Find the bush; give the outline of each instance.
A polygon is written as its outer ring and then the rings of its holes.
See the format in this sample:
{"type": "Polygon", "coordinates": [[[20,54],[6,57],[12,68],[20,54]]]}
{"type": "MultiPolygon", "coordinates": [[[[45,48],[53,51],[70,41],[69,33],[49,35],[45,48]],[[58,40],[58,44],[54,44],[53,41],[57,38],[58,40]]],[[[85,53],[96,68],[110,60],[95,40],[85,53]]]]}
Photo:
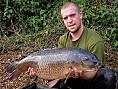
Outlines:
{"type": "MultiPolygon", "coordinates": [[[[1,36],[0,43],[0,48],[1,52],[3,50],[17,49],[21,49],[28,48],[35,44],[35,39],[37,43],[38,42],[41,42],[41,44],[43,44],[42,41],[47,40],[46,44],[50,43],[48,38],[46,37],[53,37],[55,38],[50,38],[56,40],[54,35],[58,36],[62,35],[65,31],[62,22],[60,14],[60,6],[62,6],[62,4],[68,1],[73,1],[79,4],[81,9],[83,13],[83,18],[84,24],[85,26],[94,30],[95,30],[100,33],[100,34],[104,39],[104,40],[110,44],[115,47],[118,47],[118,22],[118,12],[117,8],[118,2],[115,0],[102,0],[104,1],[98,0],[34,0],[36,1],[28,0],[1,0],[0,3],[0,38],[1,36]],[[40,34],[40,39],[38,38],[37,33],[40,34]],[[6,42],[6,39],[10,44],[9,46],[6,42]],[[15,35],[12,40],[11,36],[14,35],[15,35]]],[[[39,47],[40,43],[39,44],[35,45],[35,46],[39,47]]]]}
{"type": "Polygon", "coordinates": [[[44,1],[36,0],[35,1],[29,0],[1,0],[0,5],[1,3],[0,10],[1,22],[0,26],[1,26],[0,30],[1,35],[9,35],[16,33],[18,34],[22,32],[23,34],[23,32],[27,33],[32,32],[36,32],[43,28],[44,27],[48,24],[51,24],[51,21],[48,20],[53,20],[52,14],[53,14],[52,12],[56,5],[57,1],[49,0],[42,0],[44,1]]]}

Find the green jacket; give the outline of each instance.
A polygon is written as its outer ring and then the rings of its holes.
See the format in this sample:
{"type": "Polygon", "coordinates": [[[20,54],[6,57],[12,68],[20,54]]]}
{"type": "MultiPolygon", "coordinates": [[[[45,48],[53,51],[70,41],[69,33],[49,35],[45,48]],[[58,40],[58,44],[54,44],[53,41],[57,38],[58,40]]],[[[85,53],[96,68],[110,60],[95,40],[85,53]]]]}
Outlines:
{"type": "Polygon", "coordinates": [[[58,47],[79,47],[89,51],[94,54],[96,55],[103,65],[105,65],[105,57],[104,52],[105,48],[104,43],[101,37],[94,31],[90,29],[86,28],[84,28],[84,30],[81,36],[77,41],[73,41],[71,40],[71,36],[69,32],[66,33],[60,37],[58,43],[58,47]]]}

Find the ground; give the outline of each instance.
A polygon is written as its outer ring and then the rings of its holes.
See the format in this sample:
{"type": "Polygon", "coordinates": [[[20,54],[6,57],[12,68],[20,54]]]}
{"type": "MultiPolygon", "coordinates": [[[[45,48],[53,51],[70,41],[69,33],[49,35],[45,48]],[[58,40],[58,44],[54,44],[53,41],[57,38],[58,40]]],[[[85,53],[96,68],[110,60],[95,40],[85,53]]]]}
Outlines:
{"type": "MultiPolygon", "coordinates": [[[[21,78],[16,79],[16,80],[11,82],[8,80],[4,81],[2,80],[5,80],[8,76],[6,72],[5,73],[4,68],[7,64],[13,62],[11,61],[21,60],[19,59],[27,53],[23,51],[18,51],[18,50],[16,51],[9,51],[9,52],[4,54],[0,54],[0,66],[1,64],[0,69],[0,81],[2,81],[4,82],[0,83],[0,89],[20,89],[24,87],[28,84],[31,83],[36,82],[40,83],[39,82],[45,83],[41,81],[44,81],[40,79],[37,79],[39,78],[29,76],[27,73],[22,74],[20,77],[21,78]]],[[[106,45],[105,58],[106,56],[106,66],[116,71],[117,73],[118,71],[118,48],[114,48],[108,45],[106,45]]]]}

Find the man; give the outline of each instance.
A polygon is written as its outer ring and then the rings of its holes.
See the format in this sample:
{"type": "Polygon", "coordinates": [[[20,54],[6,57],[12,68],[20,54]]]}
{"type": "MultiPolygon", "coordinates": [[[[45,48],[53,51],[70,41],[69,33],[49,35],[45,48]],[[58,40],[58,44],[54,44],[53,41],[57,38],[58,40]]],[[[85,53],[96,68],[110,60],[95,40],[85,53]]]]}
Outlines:
{"type": "MultiPolygon", "coordinates": [[[[105,49],[103,40],[102,39],[98,34],[91,30],[85,27],[84,26],[82,22],[82,12],[81,12],[79,7],[76,3],[70,2],[68,2],[64,4],[61,9],[61,15],[63,19],[63,21],[65,25],[68,30],[69,31],[62,36],[61,36],[58,42],[58,47],[79,47],[87,50],[96,55],[103,65],[105,65],[104,52],[105,49]]],[[[72,78],[68,79],[65,85],[66,86],[61,88],[66,89],[115,89],[115,84],[116,82],[115,77],[115,73],[110,70],[106,68],[102,68],[96,71],[85,73],[83,73],[83,71],[78,72],[80,73],[75,73],[75,75],[79,78],[72,78]]],[[[61,81],[54,86],[55,87],[59,88],[61,81]]],[[[68,72],[69,74],[69,71],[68,72]]]]}
{"type": "Polygon", "coordinates": [[[65,25],[68,30],[68,32],[61,37],[60,38],[58,44],[59,47],[79,47],[87,50],[95,54],[100,60],[104,65],[105,60],[104,59],[104,43],[100,36],[93,31],[88,29],[83,26],[82,19],[83,15],[82,17],[82,13],[79,8],[75,3],[69,2],[65,4],[64,4],[61,9],[61,13],[63,20],[63,21],[65,25]]]}
{"type": "MultiPolygon", "coordinates": [[[[69,31],[62,36],[61,36],[58,42],[58,47],[79,47],[87,50],[96,55],[103,65],[105,65],[104,52],[105,46],[104,48],[104,43],[100,36],[98,34],[91,30],[85,27],[84,26],[82,22],[82,13],[78,5],[72,2],[68,2],[64,4],[61,9],[61,15],[63,19],[63,21],[65,25],[68,30],[69,31]]],[[[78,73],[75,72],[75,77],[77,78],[69,78],[63,87],[63,85],[62,85],[64,81],[60,80],[57,84],[53,86],[53,88],[64,89],[115,89],[116,77],[114,72],[107,68],[100,68],[100,69],[95,71],[83,73],[85,72],[81,71],[78,73]]],[[[30,71],[30,74],[35,74],[31,67],[28,71],[30,71]]],[[[72,70],[67,71],[67,73],[68,75],[70,71],[71,73],[72,71],[72,70]]],[[[76,70],[75,68],[74,72],[76,70]]]]}

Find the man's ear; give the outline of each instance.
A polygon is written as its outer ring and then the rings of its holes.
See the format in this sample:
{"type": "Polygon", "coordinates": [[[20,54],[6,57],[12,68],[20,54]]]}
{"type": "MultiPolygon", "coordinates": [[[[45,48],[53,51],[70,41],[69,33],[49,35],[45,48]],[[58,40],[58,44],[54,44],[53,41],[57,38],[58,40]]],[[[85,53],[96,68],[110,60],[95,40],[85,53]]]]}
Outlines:
{"type": "Polygon", "coordinates": [[[80,17],[82,20],[83,16],[82,12],[80,12],[80,13],[80,17]]]}

